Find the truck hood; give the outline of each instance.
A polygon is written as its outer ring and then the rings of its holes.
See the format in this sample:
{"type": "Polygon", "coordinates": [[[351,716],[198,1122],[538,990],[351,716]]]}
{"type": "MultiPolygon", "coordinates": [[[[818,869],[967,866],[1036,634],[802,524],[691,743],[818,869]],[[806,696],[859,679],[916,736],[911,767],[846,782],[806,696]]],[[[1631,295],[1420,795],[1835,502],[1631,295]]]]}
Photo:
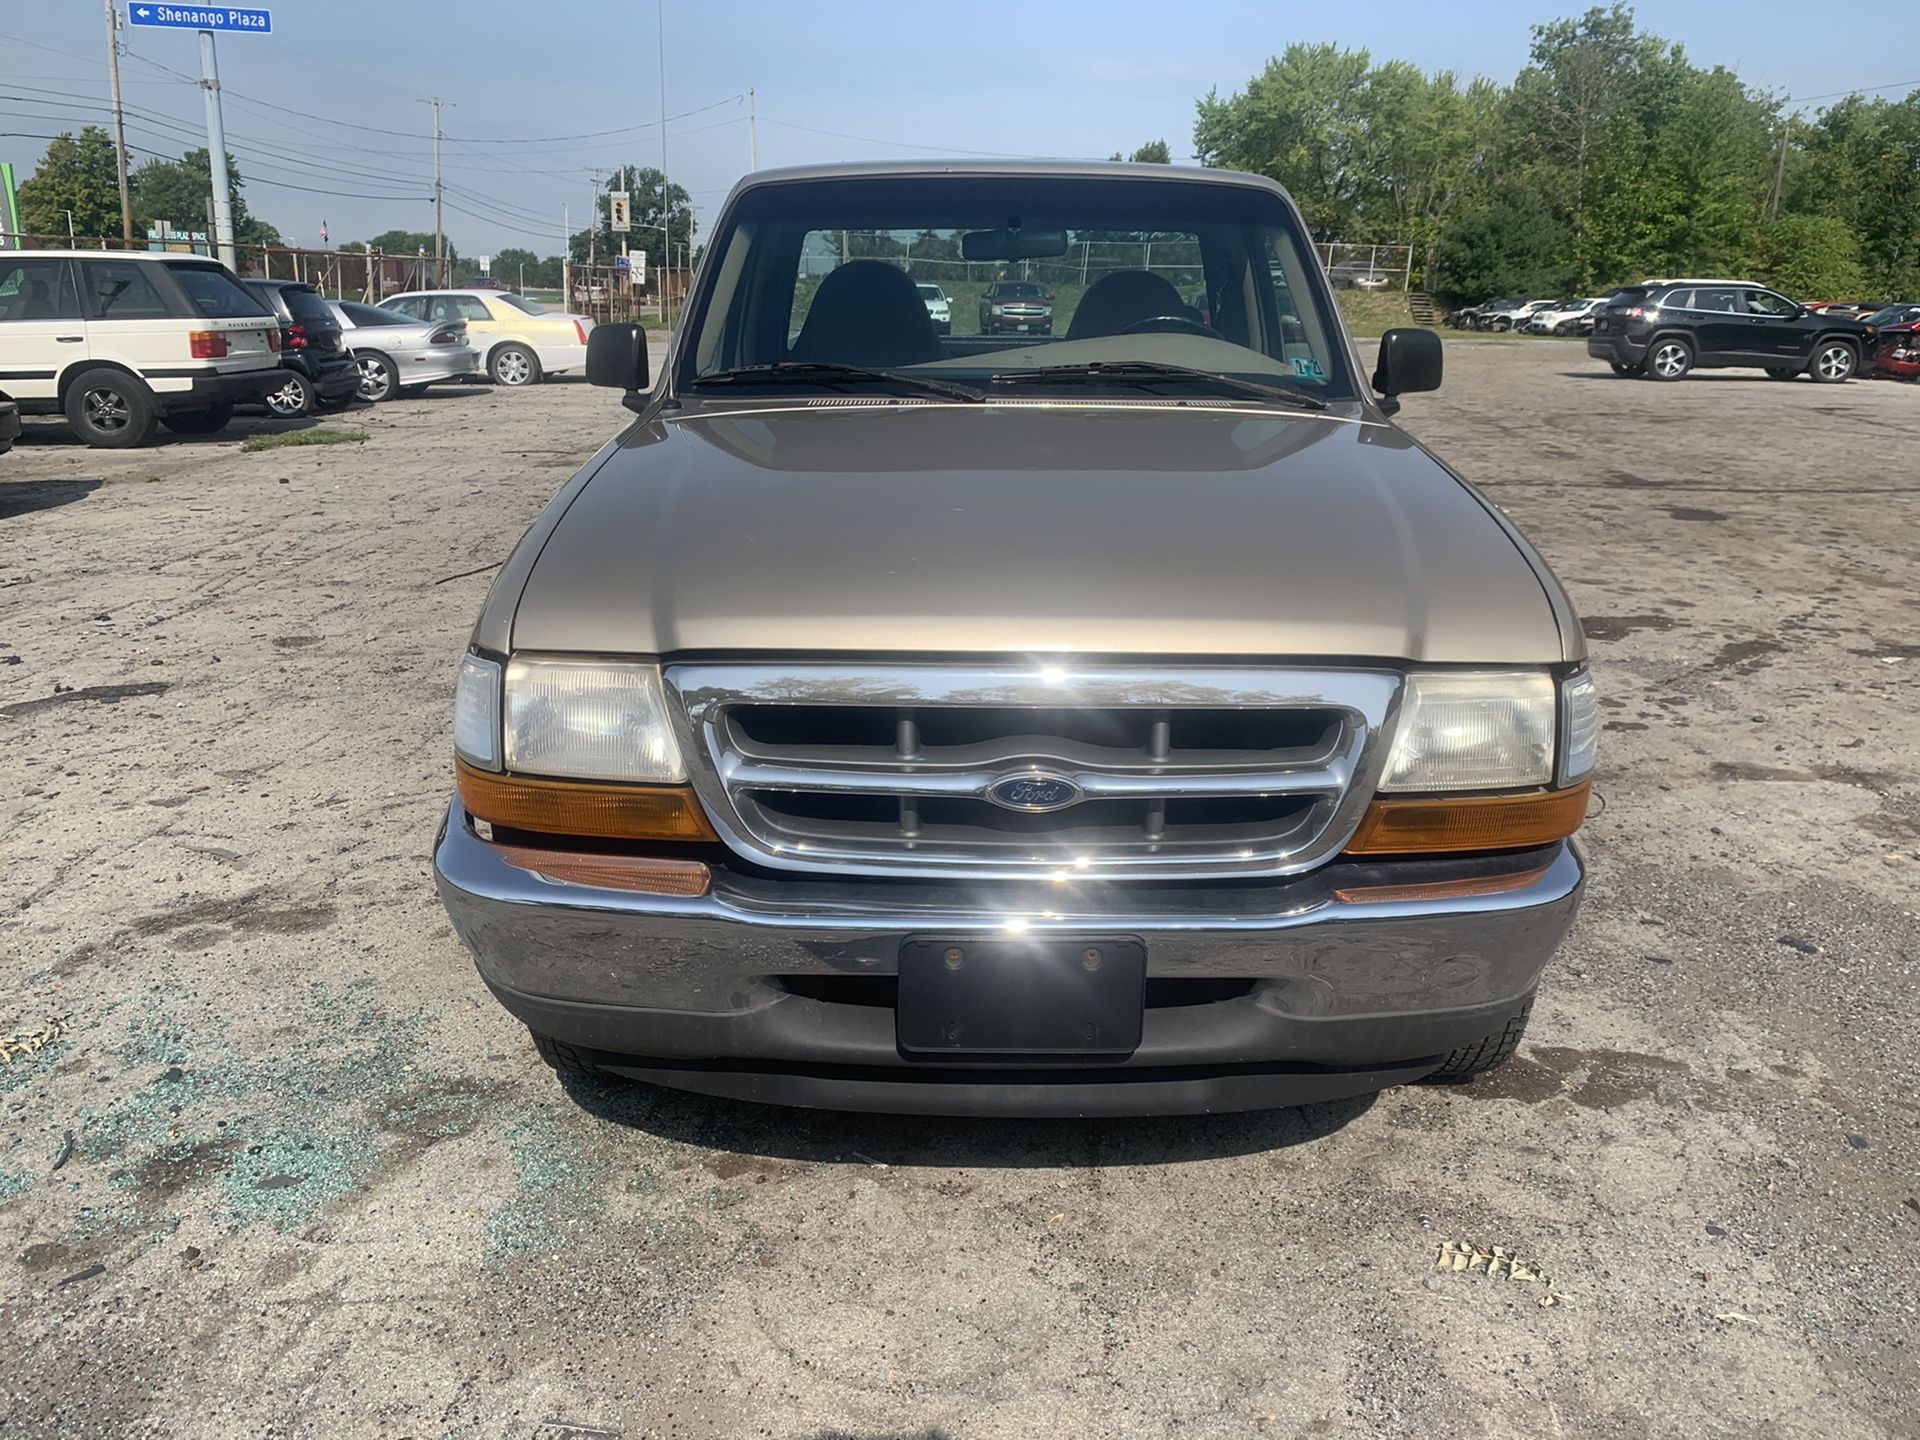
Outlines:
{"type": "MultiPolygon", "coordinates": [[[[1554,664],[1567,654],[1545,575],[1476,494],[1394,427],[1370,422],[1229,406],[820,403],[701,412],[631,428],[588,481],[554,502],[566,507],[533,562],[510,618],[513,649],[657,655],[735,653],[1329,657],[1485,664],[1554,664]]],[[[504,639],[506,615],[493,614],[481,629],[504,639]]]]}

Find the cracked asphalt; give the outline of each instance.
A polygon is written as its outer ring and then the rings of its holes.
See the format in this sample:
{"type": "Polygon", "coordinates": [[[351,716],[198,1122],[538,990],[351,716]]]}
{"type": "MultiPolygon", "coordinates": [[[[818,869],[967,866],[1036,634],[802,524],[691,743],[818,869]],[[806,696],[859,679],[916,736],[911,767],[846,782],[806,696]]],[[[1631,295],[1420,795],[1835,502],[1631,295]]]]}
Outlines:
{"type": "Polygon", "coordinates": [[[1825,388],[1726,371],[1671,385],[1615,380],[1577,344],[1449,341],[1446,388],[1409,401],[1402,421],[1517,519],[1566,580],[1585,617],[1606,713],[1586,912],[1547,978],[1520,1058],[1480,1083],[1262,1115],[1174,1121],[1020,1124],[843,1117],[558,1083],[475,978],[431,891],[427,851],[448,792],[452,670],[494,565],[557,487],[623,420],[616,397],[569,382],[513,393],[463,386],[321,422],[367,432],[365,443],[242,454],[234,433],[128,453],[89,452],[41,421],[0,468],[0,1326],[4,1436],[573,1437],[1486,1436],[1911,1437],[1919,1288],[1920,643],[1920,389],[1879,382],[1825,388]],[[1444,1241],[1511,1250],[1541,1281],[1435,1269],[1444,1241]]]}

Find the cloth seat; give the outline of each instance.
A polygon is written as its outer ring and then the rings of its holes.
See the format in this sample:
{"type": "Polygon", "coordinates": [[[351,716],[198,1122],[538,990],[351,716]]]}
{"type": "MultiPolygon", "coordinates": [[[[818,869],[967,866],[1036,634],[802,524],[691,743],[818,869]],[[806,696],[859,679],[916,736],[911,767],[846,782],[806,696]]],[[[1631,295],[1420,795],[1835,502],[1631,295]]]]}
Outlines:
{"type": "Polygon", "coordinates": [[[1067,340],[1113,335],[1138,322],[1163,315],[1187,317],[1193,314],[1172,284],[1163,277],[1144,270],[1126,270],[1103,275],[1086,289],[1065,336],[1067,340]]]}

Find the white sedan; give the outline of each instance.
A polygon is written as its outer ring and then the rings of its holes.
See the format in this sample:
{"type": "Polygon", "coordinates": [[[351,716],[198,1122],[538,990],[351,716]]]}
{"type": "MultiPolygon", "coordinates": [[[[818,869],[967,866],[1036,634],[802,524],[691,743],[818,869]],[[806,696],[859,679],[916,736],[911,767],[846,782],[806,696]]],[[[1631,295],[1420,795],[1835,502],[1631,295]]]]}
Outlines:
{"type": "Polygon", "coordinates": [[[430,384],[459,380],[478,373],[481,364],[463,323],[441,324],[415,320],[375,306],[349,301],[328,301],[328,306],[343,326],[344,338],[359,365],[361,378],[358,395],[368,401],[384,401],[403,394],[417,394],[430,384]]]}

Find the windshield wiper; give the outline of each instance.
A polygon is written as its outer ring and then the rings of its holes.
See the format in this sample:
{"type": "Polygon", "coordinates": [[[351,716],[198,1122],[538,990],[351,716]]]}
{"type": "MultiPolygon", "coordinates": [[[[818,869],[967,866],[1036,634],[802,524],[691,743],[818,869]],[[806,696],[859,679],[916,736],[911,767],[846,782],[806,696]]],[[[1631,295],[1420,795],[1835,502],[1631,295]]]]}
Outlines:
{"type": "Polygon", "coordinates": [[[849,386],[859,384],[893,384],[912,391],[969,402],[980,402],[984,397],[983,392],[966,386],[886,369],[820,361],[790,361],[739,367],[700,376],[694,382],[696,386],[719,385],[763,385],[818,384],[849,386]]]}
{"type": "Polygon", "coordinates": [[[1089,382],[1109,380],[1147,385],[1164,381],[1201,381],[1237,394],[1274,400],[1312,410],[1326,410],[1327,402],[1296,390],[1260,383],[1197,368],[1157,362],[1132,360],[1128,361],[1099,361],[996,373],[989,378],[994,385],[1089,382]]]}

